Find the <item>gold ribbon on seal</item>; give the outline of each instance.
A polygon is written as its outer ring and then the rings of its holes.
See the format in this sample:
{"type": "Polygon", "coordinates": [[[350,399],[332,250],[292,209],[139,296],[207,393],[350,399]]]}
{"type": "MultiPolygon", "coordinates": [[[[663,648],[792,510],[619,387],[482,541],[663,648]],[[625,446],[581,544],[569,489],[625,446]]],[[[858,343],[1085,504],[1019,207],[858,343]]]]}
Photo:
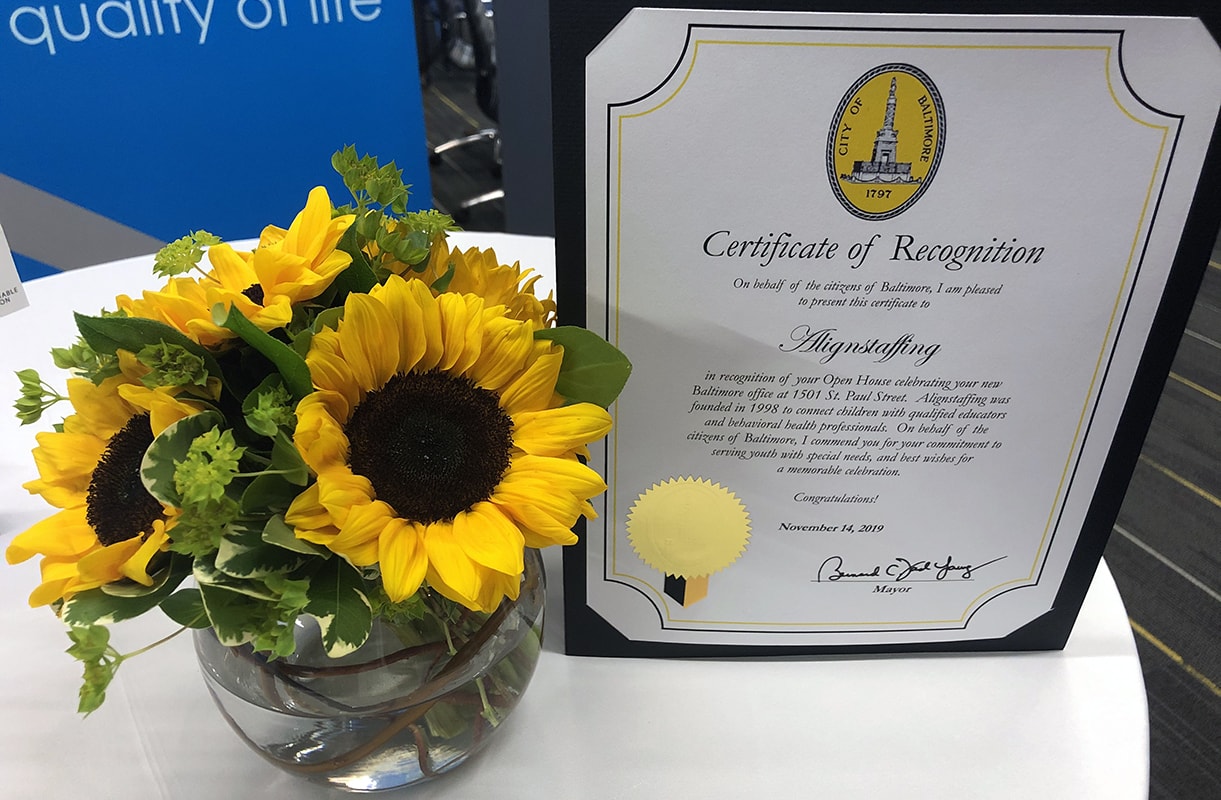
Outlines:
{"type": "Polygon", "coordinates": [[[687,607],[707,596],[709,576],[733,564],[744,552],[750,537],[750,517],[745,507],[733,492],[705,478],[679,477],[657,483],[638,496],[628,513],[626,526],[631,547],[643,561],[665,575],[665,593],[687,607]]]}

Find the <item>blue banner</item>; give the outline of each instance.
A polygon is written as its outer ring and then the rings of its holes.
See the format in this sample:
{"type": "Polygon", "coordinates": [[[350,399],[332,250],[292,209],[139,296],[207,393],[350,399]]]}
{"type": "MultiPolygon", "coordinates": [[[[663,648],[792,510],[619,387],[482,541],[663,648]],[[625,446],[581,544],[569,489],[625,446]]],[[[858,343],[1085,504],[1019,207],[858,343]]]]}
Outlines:
{"type": "Polygon", "coordinates": [[[0,214],[24,278],[142,252],[201,227],[229,240],[256,236],[268,222],[287,227],[313,185],[325,183],[338,204],[349,197],[329,163],[331,153],[347,144],[399,165],[412,189],[412,209],[432,205],[411,3],[363,0],[94,0],[56,3],[0,3],[0,116],[0,214]],[[78,240],[70,253],[64,243],[78,240]]]}

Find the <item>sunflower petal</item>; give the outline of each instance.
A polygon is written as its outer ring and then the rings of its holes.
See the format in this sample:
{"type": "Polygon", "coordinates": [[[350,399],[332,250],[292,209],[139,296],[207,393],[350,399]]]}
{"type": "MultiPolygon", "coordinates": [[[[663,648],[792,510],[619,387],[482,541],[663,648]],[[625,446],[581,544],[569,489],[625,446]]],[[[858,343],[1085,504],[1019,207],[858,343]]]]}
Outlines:
{"type": "Polygon", "coordinates": [[[472,365],[469,374],[480,386],[493,390],[500,390],[521,372],[535,347],[533,331],[530,325],[498,316],[494,316],[484,324],[484,340],[480,358],[472,365]]]}
{"type": "Polygon", "coordinates": [[[212,266],[211,275],[214,280],[221,285],[229,288],[248,287],[257,284],[257,277],[251,266],[251,252],[236,251],[228,242],[210,246],[207,252],[208,259],[212,266]]]}
{"type": "Polygon", "coordinates": [[[427,343],[423,332],[423,312],[415,296],[408,286],[406,280],[397,275],[391,275],[385,283],[371,290],[370,294],[380,300],[389,312],[393,322],[392,332],[397,333],[399,358],[398,369],[401,373],[414,369],[426,353],[427,343]]]}
{"type": "Polygon", "coordinates": [[[166,533],[164,521],[157,521],[154,525],[154,531],[146,537],[134,554],[124,563],[120,567],[121,575],[145,586],[152,586],[153,580],[147,570],[151,560],[157,553],[167,549],[169,537],[166,533]]]}
{"type": "Polygon", "coordinates": [[[45,558],[40,565],[41,584],[33,590],[28,601],[31,607],[45,606],[72,595],[72,587],[80,580],[76,560],[68,560],[45,558]]]}
{"type": "Polygon", "coordinates": [[[6,558],[9,564],[20,563],[38,554],[53,557],[78,558],[99,545],[96,535],[86,521],[84,506],[61,511],[37,523],[13,539],[6,549],[6,558]]]}
{"type": "Polygon", "coordinates": [[[341,424],[336,418],[335,409],[347,409],[347,402],[343,396],[333,392],[316,392],[303,399],[297,408],[297,424],[294,434],[294,443],[305,461],[315,472],[320,473],[344,465],[348,456],[349,442],[341,424]]]}
{"type": "Polygon", "coordinates": [[[368,295],[354,293],[349,295],[345,304],[344,317],[338,329],[339,344],[345,361],[351,370],[353,377],[360,389],[370,391],[381,388],[398,369],[399,354],[397,338],[385,335],[395,322],[383,303],[368,295]]]}
{"type": "Polygon", "coordinates": [[[318,483],[312,483],[294,498],[285,514],[285,522],[296,530],[298,538],[306,538],[303,531],[327,536],[327,542],[338,533],[338,529],[331,525],[330,513],[320,500],[318,483]]]}
{"type": "Polygon", "coordinates": [[[72,588],[76,591],[82,591],[116,581],[124,577],[124,568],[129,560],[134,558],[141,548],[143,543],[140,537],[134,537],[114,544],[100,547],[81,558],[77,564],[80,584],[72,588]]]}
{"type": "Polygon", "coordinates": [[[452,293],[443,293],[436,298],[440,312],[444,350],[437,367],[452,374],[464,374],[477,359],[480,353],[482,342],[481,328],[483,305],[483,299],[472,295],[460,295],[452,293]]]}
{"type": "Polygon", "coordinates": [[[41,495],[49,504],[59,508],[70,508],[84,503],[93,470],[104,452],[106,443],[94,436],[83,434],[41,432],[35,436],[38,446],[32,452],[40,477],[22,485],[27,491],[41,495]]]}
{"type": "Polygon", "coordinates": [[[406,287],[413,297],[421,313],[419,321],[419,334],[425,345],[424,351],[415,367],[416,371],[427,371],[437,366],[444,354],[444,343],[442,339],[442,326],[439,306],[426,285],[418,280],[409,280],[406,287]]]}
{"type": "Polygon", "coordinates": [[[456,537],[453,524],[445,522],[435,522],[425,528],[424,541],[428,559],[428,582],[444,595],[468,607],[476,607],[482,584],[481,570],[470,558],[456,537]]]}
{"type": "Polygon", "coordinates": [[[344,556],[356,566],[368,566],[377,562],[379,555],[379,538],[387,527],[396,521],[393,510],[385,503],[378,501],[353,506],[340,528],[338,535],[327,544],[331,550],[344,556]]]}
{"type": "Polygon", "coordinates": [[[384,527],[378,538],[378,561],[380,565],[383,585],[389,598],[395,602],[401,602],[415,593],[421,585],[427,573],[428,559],[424,547],[423,526],[400,519],[393,519],[384,527]]]}
{"type": "Polygon", "coordinates": [[[589,403],[579,403],[573,405],[533,412],[526,412],[513,415],[514,429],[514,443],[524,451],[535,455],[558,456],[569,454],[591,441],[595,441],[606,435],[612,427],[612,419],[605,409],[589,403]]]}
{"type": "Polygon", "coordinates": [[[347,527],[348,518],[354,510],[371,504],[375,498],[372,485],[368,479],[344,470],[336,469],[318,475],[317,482],[319,489],[319,500],[327,509],[332,519],[341,530],[347,527]]]}
{"type": "Polygon", "coordinates": [[[454,537],[472,561],[497,572],[512,575],[520,575],[523,569],[523,538],[519,528],[496,506],[486,501],[475,505],[468,511],[457,515],[453,521],[454,537]]]}
{"type": "MultiPolygon", "coordinates": [[[[555,395],[555,385],[558,378],[563,356],[562,351],[554,349],[541,355],[515,380],[502,392],[501,405],[511,414],[526,411],[535,411],[549,408],[555,395]]],[[[544,347],[543,343],[538,343],[538,347],[544,347]]]]}

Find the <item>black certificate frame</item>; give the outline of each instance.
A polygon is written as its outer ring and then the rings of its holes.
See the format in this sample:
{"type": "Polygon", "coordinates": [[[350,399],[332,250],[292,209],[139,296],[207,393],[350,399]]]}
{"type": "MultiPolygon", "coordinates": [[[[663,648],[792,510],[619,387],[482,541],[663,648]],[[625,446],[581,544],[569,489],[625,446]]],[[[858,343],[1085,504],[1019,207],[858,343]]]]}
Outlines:
{"type": "MultiPolygon", "coordinates": [[[[1221,224],[1221,116],[1214,121],[1211,139],[1170,272],[1110,448],[1052,609],[1002,638],[960,641],[846,645],[742,645],[651,642],[628,639],[587,604],[587,541],[583,523],[577,527],[579,542],[564,551],[565,650],[572,655],[659,657],[780,656],[936,652],[1057,650],[1066,644],[1123,502],[1221,224]]],[[[1174,16],[1199,18],[1221,48],[1221,7],[1212,0],[1092,0],[980,2],[965,0],[867,0],[863,2],[812,2],[808,0],[768,0],[729,2],[722,0],[663,0],[659,2],[550,0],[550,10],[557,289],[561,324],[585,326],[586,261],[585,58],[631,10],[638,7],[708,10],[812,11],[846,13],[928,14],[1086,16],[1174,16]]]]}

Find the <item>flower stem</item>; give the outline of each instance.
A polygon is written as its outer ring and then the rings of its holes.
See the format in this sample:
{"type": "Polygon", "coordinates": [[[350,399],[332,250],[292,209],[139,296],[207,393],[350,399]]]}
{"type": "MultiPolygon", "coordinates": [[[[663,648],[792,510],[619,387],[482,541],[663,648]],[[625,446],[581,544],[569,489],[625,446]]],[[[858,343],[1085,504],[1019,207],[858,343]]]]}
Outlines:
{"type": "Polygon", "coordinates": [[[172,633],[158,640],[131,652],[118,656],[122,660],[126,660],[144,653],[154,648],[171,640],[189,628],[187,626],[183,626],[172,633]]]}

